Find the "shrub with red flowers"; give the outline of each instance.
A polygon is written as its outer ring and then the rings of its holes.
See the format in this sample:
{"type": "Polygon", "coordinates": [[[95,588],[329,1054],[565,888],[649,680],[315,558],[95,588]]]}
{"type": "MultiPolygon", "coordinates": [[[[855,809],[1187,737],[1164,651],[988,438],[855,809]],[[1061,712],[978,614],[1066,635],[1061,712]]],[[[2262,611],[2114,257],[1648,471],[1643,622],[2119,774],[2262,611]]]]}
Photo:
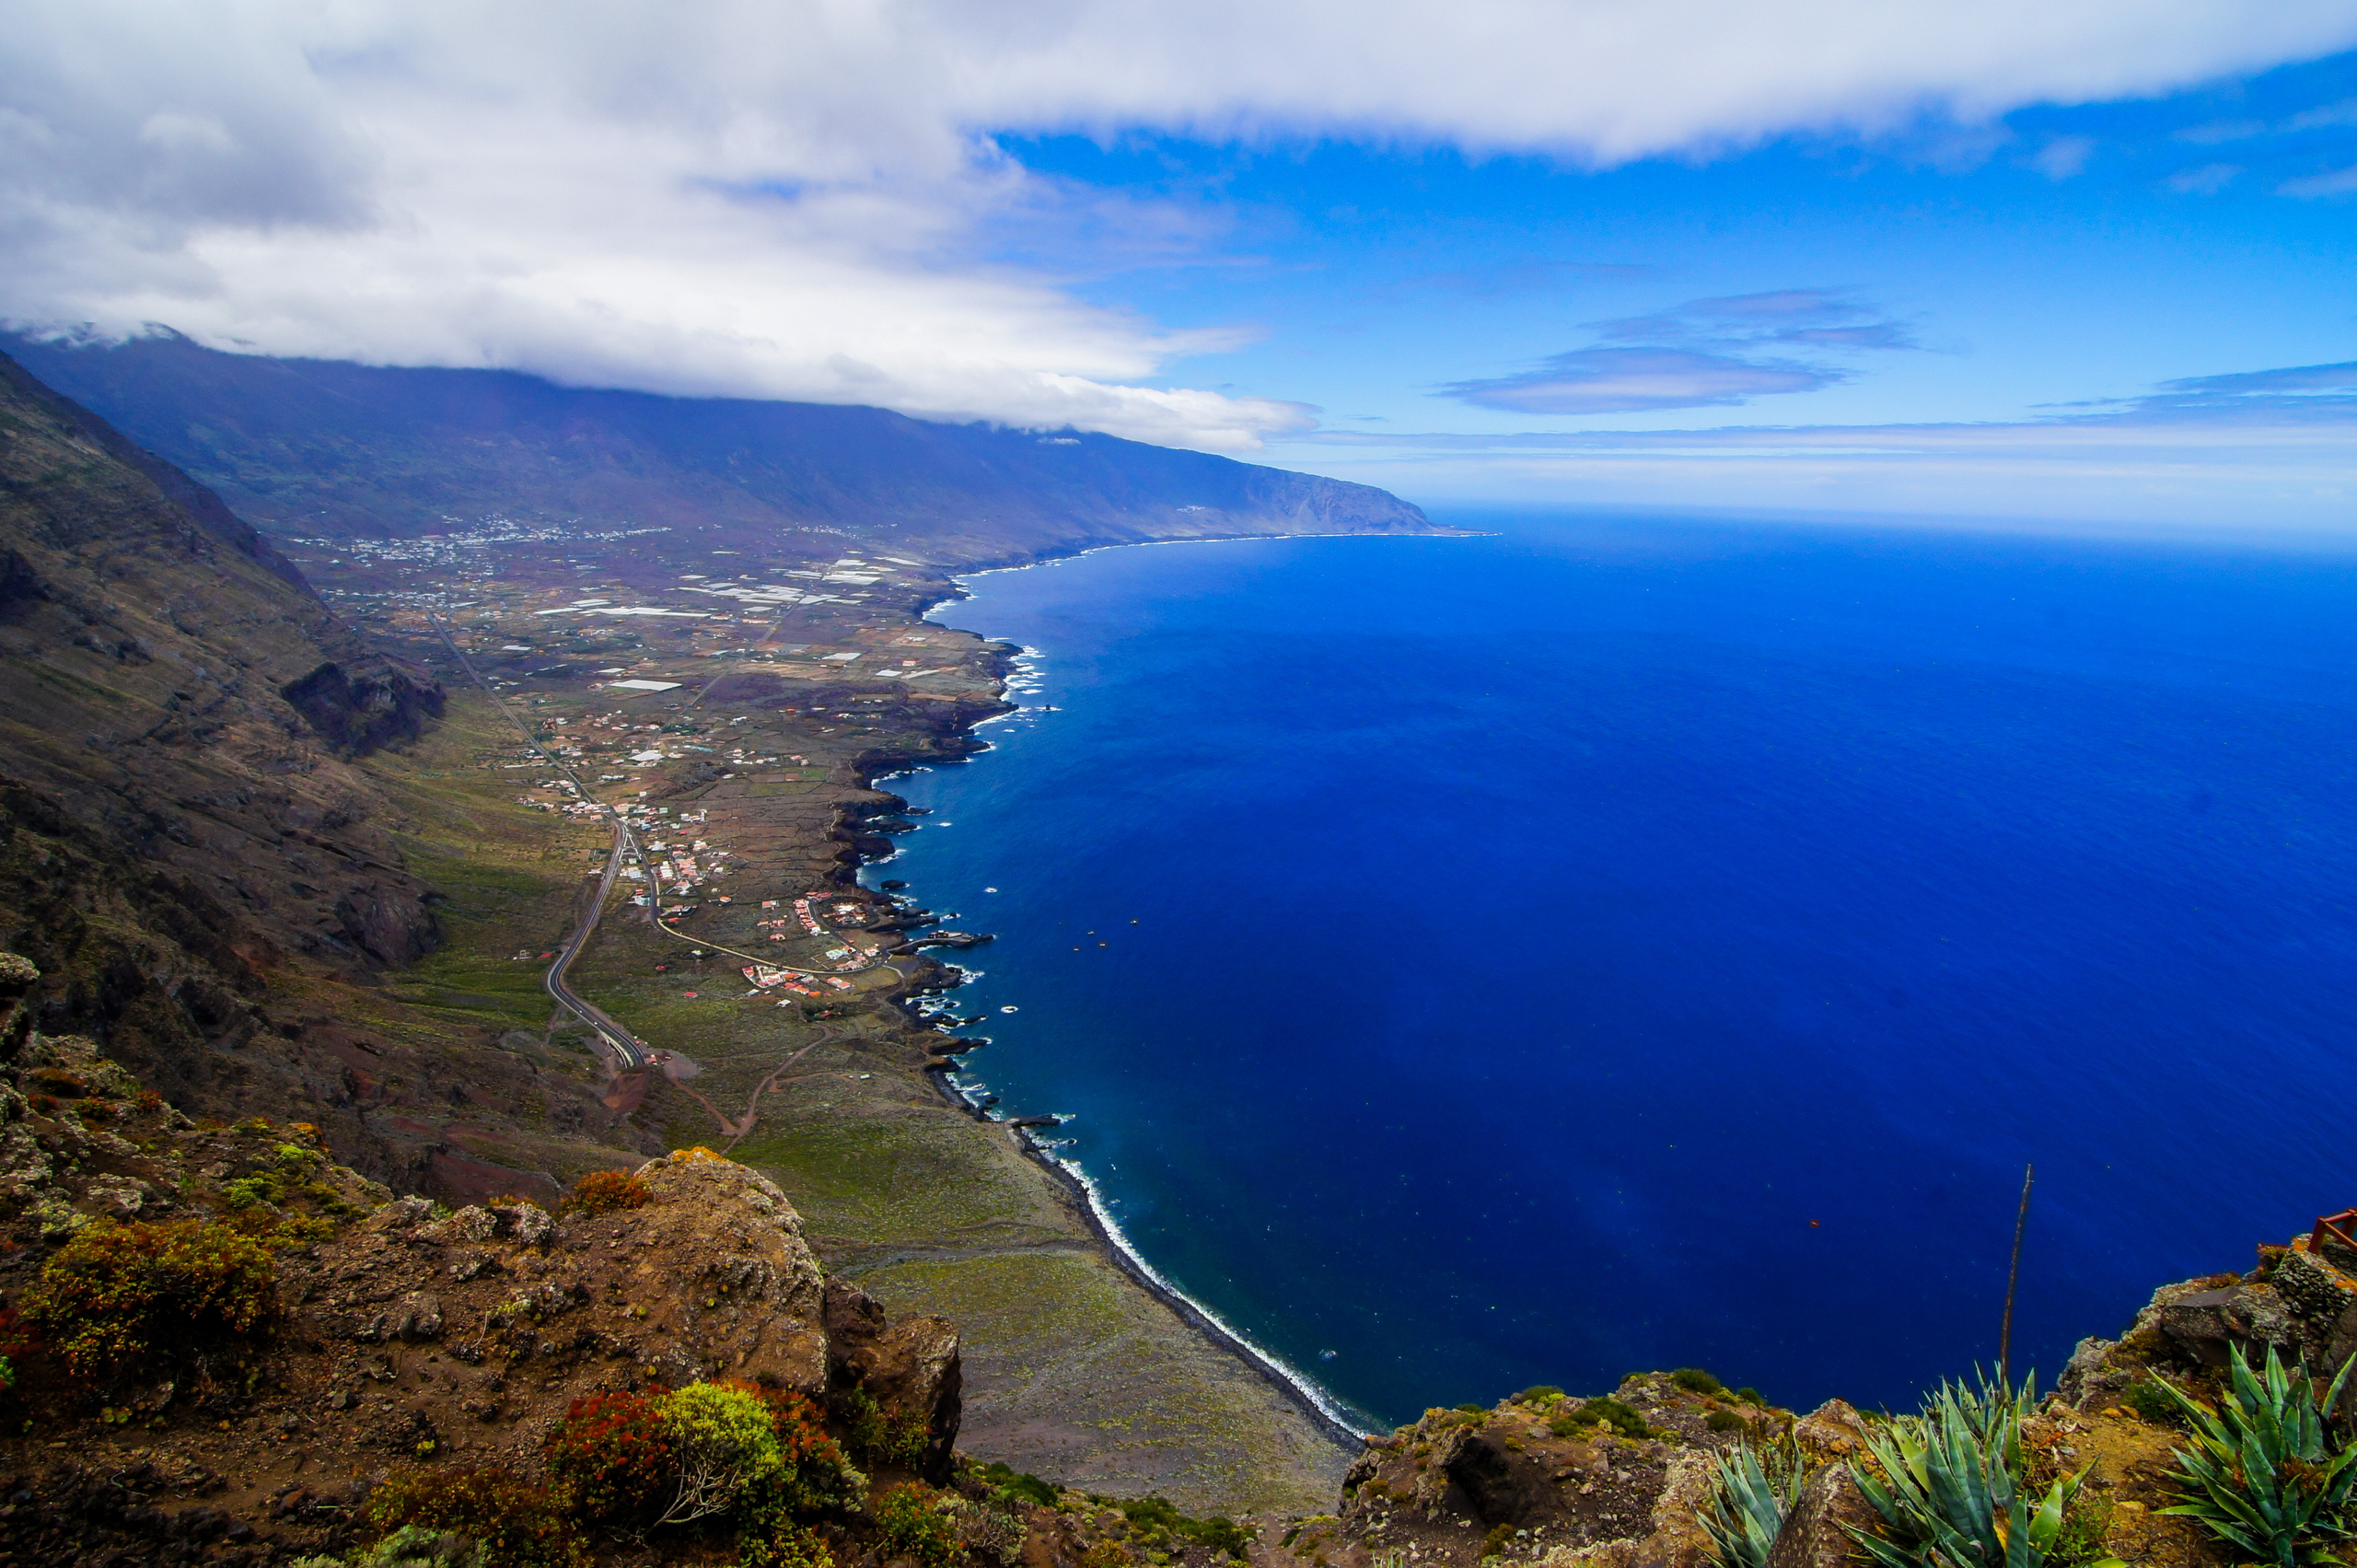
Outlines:
{"type": "Polygon", "coordinates": [[[678,1461],[657,1402],[631,1392],[598,1393],[572,1402],[562,1426],[546,1440],[547,1465],[578,1515],[593,1522],[629,1527],[652,1522],[670,1501],[678,1486],[678,1461]]]}
{"type": "Polygon", "coordinates": [[[635,1175],[608,1169],[585,1176],[576,1182],[563,1206],[576,1213],[597,1215],[643,1207],[652,1200],[652,1190],[635,1175]]]}
{"type": "Polygon", "coordinates": [[[823,1509],[855,1507],[866,1480],[851,1463],[842,1446],[825,1431],[820,1407],[800,1393],[737,1381],[728,1386],[758,1398],[767,1409],[784,1466],[778,1502],[787,1513],[805,1514],[823,1509]]]}

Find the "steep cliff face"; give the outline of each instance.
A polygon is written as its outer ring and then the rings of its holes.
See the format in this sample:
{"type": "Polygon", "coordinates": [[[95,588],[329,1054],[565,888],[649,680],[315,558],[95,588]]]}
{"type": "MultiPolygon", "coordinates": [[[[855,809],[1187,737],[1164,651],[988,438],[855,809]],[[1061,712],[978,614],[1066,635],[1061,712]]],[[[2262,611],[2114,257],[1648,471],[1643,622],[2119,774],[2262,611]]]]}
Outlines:
{"type": "MultiPolygon", "coordinates": [[[[404,819],[358,758],[418,733],[442,708],[438,683],[363,645],[269,544],[205,490],[0,358],[0,946],[29,958],[41,973],[24,1005],[44,1032],[87,1038],[190,1111],[308,1116],[329,1129],[341,1154],[379,1178],[459,1198],[475,1190],[554,1191],[549,1179],[487,1164],[466,1150],[466,1126],[495,1131],[519,1117],[579,1129],[600,1117],[593,1094],[449,1035],[375,1036],[337,1000],[339,988],[378,988],[383,972],[433,952],[441,939],[434,890],[406,865],[398,836],[404,819]]],[[[575,1162],[610,1163],[639,1135],[601,1123],[575,1162]]]]}
{"type": "Polygon", "coordinates": [[[431,947],[433,924],[422,887],[405,877],[378,825],[384,807],[366,778],[340,764],[333,749],[358,753],[414,732],[441,704],[437,684],[366,650],[267,542],[201,487],[133,447],[110,428],[0,359],[0,767],[62,816],[194,883],[251,931],[295,950],[333,952],[358,935],[335,909],[354,893],[400,904],[407,948],[431,947]]]}
{"type": "Polygon", "coordinates": [[[55,1000],[59,1026],[108,1031],[145,1011],[149,1028],[211,1038],[253,1027],[224,998],[248,993],[274,953],[306,954],[334,966],[398,963],[433,947],[437,936],[425,887],[405,871],[383,828],[389,812],[372,784],[340,759],[411,732],[440,705],[436,684],[366,650],[269,545],[199,486],[134,447],[3,360],[0,364],[0,851],[10,862],[14,939],[68,983],[55,1000]]]}

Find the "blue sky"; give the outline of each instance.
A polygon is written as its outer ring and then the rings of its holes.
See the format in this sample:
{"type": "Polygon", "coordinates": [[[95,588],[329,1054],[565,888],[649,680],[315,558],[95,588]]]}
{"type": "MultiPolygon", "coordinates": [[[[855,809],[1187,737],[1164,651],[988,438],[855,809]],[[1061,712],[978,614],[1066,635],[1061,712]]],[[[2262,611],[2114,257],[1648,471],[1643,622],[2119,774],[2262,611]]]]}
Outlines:
{"type": "Polygon", "coordinates": [[[0,42],[0,322],[114,337],[159,322],[225,350],[530,371],[572,385],[885,405],[920,417],[1096,430],[1369,480],[1417,499],[1952,514],[2087,525],[2357,531],[2357,308],[2348,285],[2357,157],[2357,0],[682,0],[653,5],[443,0],[25,0],[0,42]]]}
{"type": "MultiPolygon", "coordinates": [[[[1736,156],[1659,157],[1595,171],[1551,159],[1307,143],[1250,149],[1164,137],[1011,139],[1001,144],[1029,168],[1184,214],[1161,238],[1102,238],[1105,272],[1081,285],[1091,298],[1180,327],[1251,326],[1257,341],[1176,367],[1225,391],[1316,404],[1320,427],[1278,439],[1282,461],[1449,498],[1545,498],[1549,485],[1499,471],[1477,448],[1335,447],[1377,437],[2106,421],[2176,424],[2252,400],[2260,385],[2171,390],[2170,383],[2339,364],[2344,375],[2283,378],[2307,419],[2357,421],[2357,57],[2346,54],[2188,92],[2073,109],[2025,109],[1980,128],[1931,127],[1875,139],[1788,137],[1736,156]]],[[[2357,461],[2326,449],[2306,496],[2286,497],[2286,527],[2357,523],[2357,461]]],[[[2214,486],[2164,508],[2177,520],[2231,519],[2214,486]]],[[[1629,498],[1674,504],[1679,492],[1645,482],[1629,498]]],[[[2006,490],[1999,512],[2036,515],[2037,500],[2006,490]]],[[[1840,499],[1785,491],[1759,504],[1819,505],[1840,499]]],[[[1735,505],[1744,498],[1700,483],[1686,493],[1735,505]]]]}

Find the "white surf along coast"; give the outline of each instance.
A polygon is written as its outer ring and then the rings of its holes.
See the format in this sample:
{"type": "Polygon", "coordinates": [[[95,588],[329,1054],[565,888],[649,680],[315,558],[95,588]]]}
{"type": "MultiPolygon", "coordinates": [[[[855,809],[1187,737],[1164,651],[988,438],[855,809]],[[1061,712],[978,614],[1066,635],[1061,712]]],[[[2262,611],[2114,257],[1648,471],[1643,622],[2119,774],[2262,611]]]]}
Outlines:
{"type": "MultiPolygon", "coordinates": [[[[1032,1156],[1062,1176],[1083,1195],[1095,1225],[1127,1271],[1245,1361],[1284,1386],[1330,1427],[1356,1440],[1376,1434],[1376,1423],[1345,1404],[1306,1373],[1262,1345],[1167,1275],[1138,1249],[1114,1212],[1117,1202],[1070,1150],[1072,1141],[1054,1137],[1052,1129],[1012,1128],[1032,1156]]],[[[1016,654],[1004,689],[1015,705],[1009,712],[980,721],[977,726],[1032,726],[1056,707],[1020,701],[1047,691],[1047,653],[1027,645],[1016,654]]],[[[944,1074],[949,1090],[977,1115],[994,1122],[1008,1120],[981,1074],[961,1068],[944,1074]]],[[[944,963],[955,981],[947,993],[919,1004],[919,1011],[946,1034],[960,1026],[943,1020],[957,1016],[956,992],[981,979],[987,971],[963,964],[944,963]]],[[[961,594],[926,612],[925,620],[946,626],[958,604],[971,597],[966,584],[977,577],[1056,566],[1070,558],[965,575],[955,580],[961,594]]],[[[863,878],[893,875],[887,870],[908,853],[897,845],[891,854],[863,867],[863,878]]],[[[877,784],[934,770],[918,765],[878,777],[877,784]]],[[[988,746],[958,766],[985,766],[988,746]]],[[[1218,544],[1226,540],[1169,540],[1154,544],[1218,544]]],[[[1019,1004],[999,1007],[1000,1014],[1016,1015],[1019,1004]]],[[[1074,1119],[1070,1113],[1056,1113],[1063,1123],[1074,1119]]],[[[920,821],[916,832],[938,825],[920,821]]]]}

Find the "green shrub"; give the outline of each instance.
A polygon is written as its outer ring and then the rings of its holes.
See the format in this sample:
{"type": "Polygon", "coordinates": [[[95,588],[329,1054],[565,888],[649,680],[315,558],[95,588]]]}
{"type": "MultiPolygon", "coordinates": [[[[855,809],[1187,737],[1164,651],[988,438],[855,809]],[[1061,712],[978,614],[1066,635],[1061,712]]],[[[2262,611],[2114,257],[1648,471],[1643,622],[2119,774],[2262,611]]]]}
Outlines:
{"type": "Polygon", "coordinates": [[[748,1531],[740,1541],[737,1568],[835,1568],[832,1553],[823,1538],[806,1527],[786,1521],[766,1533],[748,1531]]]}
{"type": "Polygon", "coordinates": [[[888,1463],[909,1469],[915,1465],[932,1441],[930,1422],[923,1413],[912,1413],[895,1418],[882,1411],[865,1388],[853,1388],[841,1400],[848,1435],[853,1450],[866,1463],[888,1463]]]}
{"type": "Polygon", "coordinates": [[[651,1202],[653,1191],[634,1174],[608,1170],[590,1173],[576,1181],[563,1207],[593,1216],[640,1208],[651,1202]]]}
{"type": "Polygon", "coordinates": [[[1456,1407],[1457,1413],[1470,1417],[1480,1417],[1489,1413],[1486,1408],[1476,1403],[1467,1402],[1456,1407]]]}
{"type": "Polygon", "coordinates": [[[50,1259],[26,1301],[27,1315],[76,1377],[103,1382],[157,1355],[203,1352],[226,1340],[260,1338],[275,1327],[279,1315],[272,1255],[267,1246],[224,1225],[187,1220],[157,1224],[95,1225],[82,1229],[50,1259]]]}
{"type": "Polygon", "coordinates": [[[2151,1379],[2139,1378],[2130,1383],[2121,1394],[2121,1400],[2141,1419],[2151,1424],[2165,1426],[2183,1426],[2179,1406],[2171,1394],[2151,1379]]]}
{"type": "Polygon", "coordinates": [[[923,1568],[952,1568],[960,1554],[960,1542],[955,1520],[940,1510],[932,1493],[917,1483],[903,1483],[887,1490],[875,1504],[876,1520],[888,1553],[911,1557],[923,1568]]]}
{"type": "Polygon", "coordinates": [[[1054,1507],[1060,1494],[1055,1486],[1033,1475],[1016,1471],[1003,1461],[993,1461],[979,1468],[977,1475],[996,1493],[1047,1507],[1054,1507]]]}
{"type": "Polygon", "coordinates": [[[662,1426],[676,1459],[678,1478],[675,1493],[656,1522],[676,1524],[734,1512],[748,1503],[757,1504],[790,1482],[790,1469],[780,1449],[771,1409],[757,1394],[728,1385],[698,1382],[667,1395],[660,1404],[662,1426]]]}
{"type": "Polygon", "coordinates": [[[676,1464],[676,1493],[656,1523],[680,1523],[727,1513],[762,1527],[783,1516],[825,1508],[854,1508],[866,1489],[866,1477],[848,1462],[840,1446],[823,1431],[816,1407],[799,1395],[738,1383],[696,1383],[668,1394],[659,1403],[660,1419],[676,1464]]]}
{"type": "Polygon", "coordinates": [[[1765,1408],[1770,1403],[1757,1388],[1745,1385],[1734,1390],[1733,1397],[1737,1400],[1753,1405],[1765,1408]]]}
{"type": "Polygon", "coordinates": [[[573,1509],[592,1523],[627,1527],[650,1522],[667,1507],[679,1489],[679,1469],[661,1410],[655,1401],[630,1392],[597,1394],[573,1402],[561,1427],[545,1443],[548,1468],[573,1509]]]}
{"type": "Polygon", "coordinates": [[[1522,1390],[1515,1399],[1515,1402],[1527,1406],[1538,1406],[1564,1397],[1564,1390],[1560,1387],[1550,1385],[1535,1385],[1522,1390]]]}
{"type": "Polygon", "coordinates": [[[2189,1491],[2186,1500],[2162,1513],[2192,1518],[2218,1538],[2277,1568],[2336,1562],[2326,1544],[2356,1534],[2346,1521],[2357,1479],[2357,1448],[2345,1448],[2334,1438],[2323,1412],[2335,1407],[2357,1357],[2343,1365],[2320,1403],[2304,1365],[2288,1375],[2274,1346],[2268,1349],[2263,1373],[2254,1376],[2238,1344],[2230,1347],[2229,1388],[2214,1411],[2164,1379],[2156,1381],[2177,1405],[2195,1446],[2177,1450],[2177,1478],[2189,1491]]]}
{"type": "Polygon", "coordinates": [[[2061,1527],[2049,1553],[2048,1562],[2061,1568],[2090,1568],[2111,1560],[2105,1544],[2114,1510],[2110,1500],[2090,1490],[2081,1490],[2066,1507],[2061,1527]]]}
{"type": "Polygon", "coordinates": [[[1768,1556],[1806,1473],[1796,1446],[1781,1443],[1762,1453],[1745,1442],[1714,1458],[1710,1499],[1700,1518],[1722,1568],[1765,1568],[1768,1556]]]}
{"type": "Polygon", "coordinates": [[[1141,1498],[1117,1501],[1116,1505],[1133,1528],[1150,1535],[1167,1534],[1200,1544],[1240,1560],[1246,1558],[1252,1537],[1223,1515],[1199,1520],[1183,1515],[1172,1503],[1157,1494],[1141,1498]]]}
{"type": "Polygon", "coordinates": [[[1157,1494],[1150,1494],[1143,1498],[1115,1500],[1114,1504],[1132,1527],[1151,1532],[1174,1531],[1185,1518],[1174,1504],[1157,1494]]]}
{"type": "Polygon", "coordinates": [[[1610,1397],[1598,1397],[1585,1400],[1574,1410],[1561,1411],[1549,1421],[1549,1430],[1559,1437],[1573,1437],[1583,1427],[1602,1424],[1629,1438],[1643,1439],[1653,1435],[1653,1430],[1633,1408],[1610,1397]]]}
{"type": "Polygon", "coordinates": [[[737,1387],[761,1400],[771,1414],[773,1434],[788,1472],[780,1476],[777,1503],[789,1512],[805,1513],[821,1509],[853,1510],[859,1506],[868,1487],[867,1478],[851,1464],[842,1446],[825,1431],[818,1406],[800,1394],[739,1383],[737,1387]]]}
{"type": "Polygon", "coordinates": [[[1200,1521],[1189,1521],[1193,1527],[1182,1531],[1202,1545],[1239,1562],[1246,1562],[1254,1538],[1251,1534],[1225,1516],[1214,1516],[1200,1521]]]}
{"type": "Polygon", "coordinates": [[[1745,1429],[1748,1423],[1739,1415],[1730,1411],[1714,1410],[1708,1412],[1705,1418],[1706,1429],[1715,1433],[1728,1433],[1745,1429]]]}
{"type": "Polygon", "coordinates": [[[375,1493],[366,1508],[368,1520],[376,1528],[393,1532],[407,1527],[459,1533],[482,1544],[488,1568],[586,1568],[588,1560],[579,1537],[547,1489],[496,1466],[413,1471],[395,1475],[375,1493]]]}
{"type": "Polygon", "coordinates": [[[1720,1379],[1706,1370],[1697,1367],[1682,1367],[1668,1374],[1671,1383],[1687,1391],[1712,1397],[1726,1397],[1729,1391],[1720,1379]]]}
{"type": "Polygon", "coordinates": [[[242,1211],[259,1204],[277,1204],[285,1197],[284,1184],[275,1173],[263,1172],[253,1176],[232,1179],[223,1184],[222,1194],[226,1206],[233,1211],[242,1211]]]}
{"type": "Polygon", "coordinates": [[[2065,1512],[2078,1491],[2085,1470],[2056,1480],[2041,1497],[2032,1498],[2021,1439],[2021,1420],[2034,1405],[2033,1387],[2026,1380],[2018,1391],[1985,1382],[1976,1390],[1946,1383],[1926,1401],[1922,1415],[1900,1418],[1865,1438],[1875,1465],[1850,1467],[1860,1491],[1882,1519],[1884,1535],[1851,1529],[1852,1539],[1880,1568],[2044,1568],[2053,1552],[2065,1512]]]}
{"type": "Polygon", "coordinates": [[[1505,1549],[1512,1541],[1515,1527],[1507,1523],[1502,1523],[1493,1527],[1486,1535],[1479,1550],[1478,1555],[1484,1559],[1502,1555],[1505,1549]]]}

